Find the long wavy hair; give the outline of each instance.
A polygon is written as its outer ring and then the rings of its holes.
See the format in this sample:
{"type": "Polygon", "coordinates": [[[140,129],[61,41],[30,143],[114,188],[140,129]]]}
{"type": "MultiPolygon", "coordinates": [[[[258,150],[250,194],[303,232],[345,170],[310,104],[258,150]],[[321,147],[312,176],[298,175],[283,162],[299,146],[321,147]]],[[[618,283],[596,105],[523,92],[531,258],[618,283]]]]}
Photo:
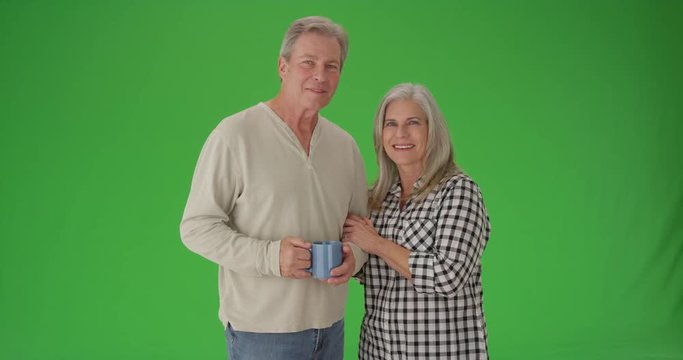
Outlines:
{"type": "Polygon", "coordinates": [[[382,135],[386,109],[391,102],[398,100],[411,100],[420,106],[427,116],[426,122],[428,127],[427,145],[422,176],[422,185],[411,194],[411,199],[415,201],[423,201],[432,190],[443,180],[461,172],[455,162],[455,155],[445,120],[433,96],[425,86],[419,84],[403,83],[395,86],[387,92],[377,110],[374,121],[374,144],[379,171],[378,178],[371,188],[369,198],[369,209],[374,210],[379,210],[392,185],[398,181],[399,175],[396,165],[388,156],[383,146],[382,135]]]}

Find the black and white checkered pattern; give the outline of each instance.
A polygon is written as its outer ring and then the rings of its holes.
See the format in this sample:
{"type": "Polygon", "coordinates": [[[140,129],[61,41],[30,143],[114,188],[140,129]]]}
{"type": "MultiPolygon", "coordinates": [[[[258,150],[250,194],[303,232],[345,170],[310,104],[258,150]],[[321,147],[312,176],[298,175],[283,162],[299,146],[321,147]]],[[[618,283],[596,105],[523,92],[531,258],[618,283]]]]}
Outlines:
{"type": "Polygon", "coordinates": [[[371,213],[371,218],[380,235],[410,250],[409,266],[414,281],[408,281],[379,258],[371,255],[364,268],[366,312],[361,331],[359,358],[371,360],[386,359],[488,359],[487,346],[487,334],[482,304],[481,266],[480,260],[489,236],[490,224],[479,188],[467,175],[458,174],[443,182],[421,203],[409,203],[402,211],[399,206],[400,188],[398,183],[393,186],[384,201],[382,210],[371,213]]]}

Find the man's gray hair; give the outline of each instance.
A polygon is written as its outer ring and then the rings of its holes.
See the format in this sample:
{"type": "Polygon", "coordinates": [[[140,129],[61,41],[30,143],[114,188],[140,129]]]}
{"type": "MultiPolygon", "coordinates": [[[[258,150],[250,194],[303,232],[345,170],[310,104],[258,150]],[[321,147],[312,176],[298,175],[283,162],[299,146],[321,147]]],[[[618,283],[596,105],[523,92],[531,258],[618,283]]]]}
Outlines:
{"type": "Polygon", "coordinates": [[[423,183],[411,196],[416,201],[421,201],[425,199],[432,189],[451,176],[460,172],[455,163],[455,155],[445,119],[438,106],[433,96],[425,86],[411,83],[402,83],[394,87],[387,92],[378,108],[374,121],[374,143],[379,170],[379,175],[377,180],[370,190],[369,207],[372,211],[380,209],[383,201],[392,186],[399,179],[397,167],[384,150],[382,134],[384,129],[384,121],[387,107],[391,102],[399,100],[412,100],[424,111],[427,117],[426,121],[428,129],[427,147],[424,162],[423,172],[421,176],[423,183]]]}
{"type": "Polygon", "coordinates": [[[302,34],[310,32],[316,33],[321,35],[335,38],[338,42],[340,46],[340,68],[342,68],[348,52],[348,35],[342,26],[333,22],[327,18],[319,16],[311,16],[296,20],[291,24],[286,33],[283,40],[280,51],[280,56],[289,61],[291,54],[295,42],[302,34]]]}

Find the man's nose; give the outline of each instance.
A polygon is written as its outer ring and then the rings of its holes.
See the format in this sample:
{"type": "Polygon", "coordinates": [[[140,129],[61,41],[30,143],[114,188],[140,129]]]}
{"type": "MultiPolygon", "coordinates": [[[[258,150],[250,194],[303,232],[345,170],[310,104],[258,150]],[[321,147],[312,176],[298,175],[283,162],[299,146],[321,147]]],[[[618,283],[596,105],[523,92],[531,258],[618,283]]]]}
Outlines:
{"type": "Polygon", "coordinates": [[[322,82],[326,80],[325,68],[324,67],[316,67],[314,73],[314,79],[317,81],[322,82]]]}

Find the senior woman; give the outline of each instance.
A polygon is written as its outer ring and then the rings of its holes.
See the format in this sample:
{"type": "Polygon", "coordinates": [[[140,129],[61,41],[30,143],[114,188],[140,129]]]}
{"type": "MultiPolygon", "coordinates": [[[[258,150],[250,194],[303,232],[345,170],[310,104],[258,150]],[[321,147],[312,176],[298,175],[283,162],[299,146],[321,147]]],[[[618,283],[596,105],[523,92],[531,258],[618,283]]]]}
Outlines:
{"type": "Polygon", "coordinates": [[[362,326],[359,353],[359,359],[487,359],[487,334],[482,304],[481,257],[489,237],[489,220],[479,188],[475,182],[455,165],[452,147],[445,121],[432,95],[424,86],[406,83],[395,86],[385,96],[377,111],[374,127],[374,141],[379,167],[379,177],[369,192],[370,219],[349,215],[344,227],[343,241],[354,243],[371,255],[358,278],[365,284],[365,314],[362,326]]]}

